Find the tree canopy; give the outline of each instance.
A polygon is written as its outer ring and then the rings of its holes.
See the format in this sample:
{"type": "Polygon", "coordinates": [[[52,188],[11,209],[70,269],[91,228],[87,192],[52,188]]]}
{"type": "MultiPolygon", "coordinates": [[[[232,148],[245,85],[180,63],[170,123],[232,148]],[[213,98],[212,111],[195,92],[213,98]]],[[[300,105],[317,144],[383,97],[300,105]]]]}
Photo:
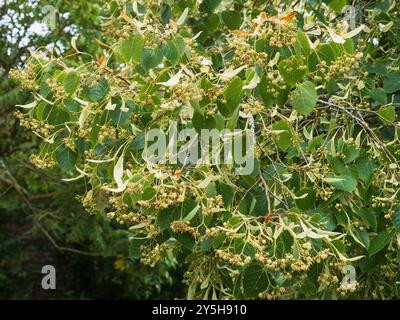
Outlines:
{"type": "Polygon", "coordinates": [[[40,149],[29,158],[40,169],[59,168],[70,185],[85,183],[85,189],[78,197],[89,214],[110,218],[123,227],[130,239],[129,257],[151,267],[173,262],[185,271],[183,281],[187,287],[187,298],[211,299],[372,298],[394,298],[399,296],[400,228],[399,184],[400,180],[399,115],[400,94],[399,31],[399,5],[394,1],[350,3],[343,1],[276,1],[167,0],[163,1],[111,1],[104,4],[101,16],[102,34],[84,41],[95,41],[97,50],[91,50],[74,42],[63,53],[41,47],[32,53],[21,68],[12,70],[11,74],[32,97],[15,112],[19,122],[41,139],[40,149]],[[192,129],[199,133],[204,129],[235,130],[240,136],[252,129],[255,135],[254,169],[248,175],[236,175],[237,164],[152,163],[145,155],[148,145],[147,134],[152,129],[168,129],[175,120],[179,130],[192,129]]]}

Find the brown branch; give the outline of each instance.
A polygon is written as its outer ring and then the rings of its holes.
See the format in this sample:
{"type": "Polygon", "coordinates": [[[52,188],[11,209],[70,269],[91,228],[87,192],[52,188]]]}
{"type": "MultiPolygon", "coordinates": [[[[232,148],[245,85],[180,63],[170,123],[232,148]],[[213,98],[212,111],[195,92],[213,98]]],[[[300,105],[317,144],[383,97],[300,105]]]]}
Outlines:
{"type": "Polygon", "coordinates": [[[35,219],[34,218],[34,222],[45,235],[55,248],[60,251],[66,251],[83,255],[90,256],[101,256],[101,254],[97,253],[93,253],[84,251],[77,249],[67,247],[58,245],[58,244],[54,239],[42,225],[35,219]]]}
{"type": "Polygon", "coordinates": [[[45,199],[47,199],[52,197],[57,193],[53,192],[52,192],[50,193],[41,194],[31,195],[29,198],[30,201],[35,201],[45,199]]]}
{"type": "MultiPolygon", "coordinates": [[[[286,201],[286,199],[283,195],[282,198],[284,199],[279,199],[279,197],[269,190],[268,184],[266,182],[262,172],[261,171],[259,175],[267,196],[268,198],[268,194],[270,194],[278,201],[283,204],[286,210],[288,210],[290,209],[286,201]]],[[[275,171],[277,172],[275,165],[271,158],[268,155],[268,158],[273,166],[275,171]]],[[[257,142],[257,146],[266,154],[266,152],[262,149],[261,145],[257,142]]],[[[275,177],[271,177],[275,180],[276,181],[275,177]]]]}
{"type": "Polygon", "coordinates": [[[268,186],[266,182],[264,177],[263,176],[262,171],[259,175],[262,183],[264,187],[267,197],[268,197],[270,193],[276,200],[283,204],[286,210],[288,210],[290,209],[286,202],[287,201],[282,201],[285,200],[284,196],[283,195],[283,199],[281,199],[271,191],[270,191],[268,186]]]}
{"type": "MultiPolygon", "coordinates": [[[[335,104],[329,101],[321,100],[323,99],[318,99],[318,102],[326,105],[335,109],[343,112],[350,116],[350,117],[358,122],[369,136],[371,137],[384,153],[386,155],[387,159],[397,164],[398,162],[397,160],[375,133],[369,126],[368,124],[363,118],[361,114],[355,115],[345,108],[335,104]]],[[[399,174],[396,175],[400,178],[399,174]]]]}
{"type": "MultiPolygon", "coordinates": [[[[4,175],[0,175],[0,181],[4,182],[14,188],[14,189],[20,196],[32,212],[33,221],[35,225],[39,227],[39,228],[57,250],[62,251],[66,251],[83,255],[90,256],[101,256],[101,254],[97,253],[88,252],[77,249],[67,247],[59,245],[56,241],[42,225],[41,225],[36,217],[37,210],[33,206],[31,202],[35,195],[30,197],[29,194],[22,186],[20,186],[18,182],[12,174],[6,169],[4,175]]],[[[47,193],[49,194],[36,195],[36,199],[33,200],[41,199],[50,197],[54,195],[54,193],[47,193]]]]}

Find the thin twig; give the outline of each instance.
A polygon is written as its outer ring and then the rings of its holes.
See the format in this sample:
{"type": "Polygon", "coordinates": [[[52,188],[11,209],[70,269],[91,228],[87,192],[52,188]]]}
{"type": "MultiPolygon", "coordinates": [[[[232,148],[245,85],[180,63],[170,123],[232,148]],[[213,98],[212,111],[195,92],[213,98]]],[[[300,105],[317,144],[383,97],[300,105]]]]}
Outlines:
{"type": "Polygon", "coordinates": [[[362,126],[365,131],[379,146],[385,154],[388,159],[394,163],[398,163],[397,159],[395,158],[385,145],[374,132],[365,121],[360,114],[356,115],[355,115],[345,108],[344,108],[329,101],[321,100],[323,99],[318,99],[319,103],[327,105],[335,109],[343,112],[350,116],[351,118],[355,120],[362,126]]]}
{"type": "MultiPolygon", "coordinates": [[[[7,184],[13,188],[20,196],[29,208],[33,215],[32,214],[33,221],[39,228],[44,234],[56,249],[60,251],[66,251],[88,256],[101,256],[101,254],[88,252],[77,249],[67,247],[63,246],[60,246],[44,227],[39,223],[38,219],[36,219],[37,210],[33,206],[30,199],[34,196],[29,196],[29,193],[22,187],[11,173],[10,171],[6,169],[3,175],[0,175],[0,181],[7,184]]],[[[54,194],[45,194],[43,195],[36,195],[42,198],[51,196],[54,194]]]]}

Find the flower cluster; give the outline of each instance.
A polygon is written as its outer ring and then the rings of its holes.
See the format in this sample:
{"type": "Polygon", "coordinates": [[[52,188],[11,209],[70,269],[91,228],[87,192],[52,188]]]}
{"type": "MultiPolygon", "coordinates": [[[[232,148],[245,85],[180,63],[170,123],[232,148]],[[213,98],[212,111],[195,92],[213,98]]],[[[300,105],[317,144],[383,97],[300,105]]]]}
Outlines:
{"type": "Polygon", "coordinates": [[[52,91],[57,99],[62,99],[66,97],[66,94],[63,87],[54,79],[52,78],[50,78],[46,80],[46,83],[52,91]]]}
{"type": "Polygon", "coordinates": [[[168,208],[169,207],[183,202],[185,198],[185,184],[182,180],[181,182],[174,181],[174,185],[163,185],[158,188],[157,194],[154,199],[150,200],[140,200],[138,203],[144,207],[162,209],[168,208]]]}
{"type": "Polygon", "coordinates": [[[25,127],[26,129],[30,129],[35,132],[39,135],[45,138],[49,136],[52,132],[54,128],[54,126],[44,122],[31,117],[27,114],[24,114],[19,111],[16,111],[15,114],[19,121],[21,126],[25,127]]]}
{"type": "Polygon", "coordinates": [[[233,265],[238,265],[242,266],[245,262],[243,261],[242,260],[240,255],[238,254],[233,253],[224,251],[222,250],[216,250],[215,253],[219,258],[233,265]]]}
{"type": "Polygon", "coordinates": [[[169,248],[167,243],[160,244],[162,245],[157,244],[152,248],[146,246],[142,246],[140,247],[142,255],[142,258],[140,259],[141,263],[145,265],[150,267],[154,267],[162,258],[165,253],[168,249],[169,248]]]}
{"type": "Polygon", "coordinates": [[[342,296],[343,296],[350,292],[350,293],[355,291],[359,286],[358,282],[356,281],[351,281],[347,282],[342,282],[340,286],[337,290],[342,296]]]}
{"type": "Polygon", "coordinates": [[[207,201],[207,206],[202,209],[202,214],[205,216],[209,216],[214,215],[214,214],[219,212],[224,211],[224,207],[223,198],[221,194],[218,194],[215,198],[213,197],[208,198],[207,201]]]}
{"type": "Polygon", "coordinates": [[[249,101],[245,102],[241,104],[244,113],[249,114],[255,115],[265,110],[265,106],[264,105],[260,100],[256,99],[252,99],[249,101]]]}
{"type": "Polygon", "coordinates": [[[297,32],[297,27],[295,23],[291,22],[287,23],[273,23],[268,26],[266,30],[266,34],[270,37],[269,39],[269,43],[272,47],[276,47],[281,48],[291,46],[296,42],[297,38],[296,36],[297,32]]]}
{"type": "Polygon", "coordinates": [[[267,291],[266,291],[259,293],[258,298],[268,300],[276,300],[286,293],[287,289],[285,287],[281,287],[277,286],[273,288],[271,292],[267,291]]]}
{"type": "Polygon", "coordinates": [[[34,69],[34,65],[29,63],[25,66],[25,70],[17,69],[11,69],[9,73],[10,77],[18,81],[23,89],[32,91],[37,90],[38,90],[39,86],[35,81],[36,73],[34,69]]]}
{"type": "Polygon", "coordinates": [[[47,153],[43,156],[41,156],[33,154],[30,157],[30,159],[31,163],[35,165],[35,167],[39,168],[40,169],[52,168],[56,163],[50,154],[47,153]]]}
{"type": "Polygon", "coordinates": [[[355,52],[357,53],[345,55],[342,59],[335,60],[332,64],[328,65],[328,63],[324,60],[320,61],[317,65],[316,73],[314,77],[316,81],[328,81],[341,75],[348,74],[352,72],[352,70],[357,70],[357,68],[363,55],[361,52],[355,52]]]}
{"type": "Polygon", "coordinates": [[[264,52],[257,52],[251,45],[246,42],[240,37],[235,37],[230,40],[229,45],[229,49],[234,50],[235,55],[231,63],[234,66],[249,65],[259,65],[263,67],[266,67],[268,63],[268,54],[264,52]]]}
{"type": "Polygon", "coordinates": [[[339,280],[337,276],[330,273],[324,272],[326,273],[321,273],[318,278],[318,283],[323,286],[326,287],[331,286],[335,286],[338,284],[339,280]]]}
{"type": "Polygon", "coordinates": [[[200,234],[199,233],[196,229],[190,226],[187,222],[183,222],[183,221],[178,220],[171,223],[171,230],[176,233],[186,233],[191,235],[195,238],[199,237],[200,234]]]}

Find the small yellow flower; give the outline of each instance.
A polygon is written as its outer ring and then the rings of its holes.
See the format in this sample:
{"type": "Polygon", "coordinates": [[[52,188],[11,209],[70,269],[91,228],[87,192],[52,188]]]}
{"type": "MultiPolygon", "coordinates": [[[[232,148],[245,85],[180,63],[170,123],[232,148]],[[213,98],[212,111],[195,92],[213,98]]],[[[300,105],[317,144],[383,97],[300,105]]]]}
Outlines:
{"type": "Polygon", "coordinates": [[[123,271],[126,269],[124,256],[122,255],[117,255],[117,258],[114,263],[114,267],[116,270],[123,271]]]}

